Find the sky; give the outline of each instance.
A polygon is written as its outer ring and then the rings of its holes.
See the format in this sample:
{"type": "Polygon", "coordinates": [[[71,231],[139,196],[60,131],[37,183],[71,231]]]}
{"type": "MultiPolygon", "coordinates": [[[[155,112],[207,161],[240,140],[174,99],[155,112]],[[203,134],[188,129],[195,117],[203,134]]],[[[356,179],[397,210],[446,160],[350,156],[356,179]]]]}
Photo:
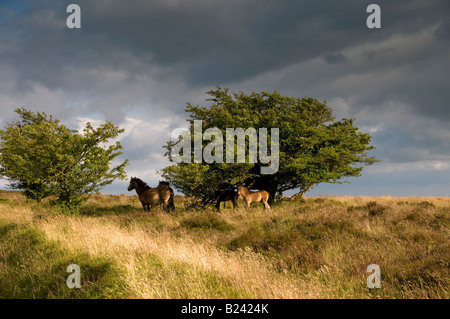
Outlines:
{"type": "MultiPolygon", "coordinates": [[[[127,0],[74,0],[66,1],[44,0],[0,0],[0,127],[17,117],[13,110],[21,107],[50,114],[71,128],[80,130],[88,120],[95,125],[108,120],[126,130],[120,137],[124,152],[119,159],[128,158],[130,163],[126,170],[127,176],[138,176],[154,187],[161,178],[157,172],[170,164],[161,147],[169,140],[173,129],[187,126],[186,103],[208,107],[206,92],[219,86],[238,92],[279,92],[284,95],[296,97],[310,96],[326,102],[337,119],[355,117],[355,125],[372,136],[372,144],[377,148],[369,153],[381,161],[364,168],[361,177],[349,178],[346,184],[319,184],[306,195],[411,196],[450,196],[450,2],[446,0],[409,0],[399,1],[377,0],[279,0],[155,0],[149,1],[127,0]],[[73,2],[81,7],[81,29],[68,29],[66,7],[73,2]],[[373,3],[381,8],[381,28],[368,28],[366,22],[368,17],[367,6],[373,3]]],[[[102,189],[103,194],[127,194],[128,181],[118,181],[102,189]]],[[[7,181],[2,179],[0,188],[6,189],[7,181]]]]}

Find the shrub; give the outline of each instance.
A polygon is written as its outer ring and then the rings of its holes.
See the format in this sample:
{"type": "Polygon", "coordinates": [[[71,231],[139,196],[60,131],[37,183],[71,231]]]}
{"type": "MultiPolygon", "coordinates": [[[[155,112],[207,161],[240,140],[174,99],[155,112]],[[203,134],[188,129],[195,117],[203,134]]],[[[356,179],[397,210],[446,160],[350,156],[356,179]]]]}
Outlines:
{"type": "Polygon", "coordinates": [[[368,212],[368,215],[372,217],[381,215],[385,213],[386,209],[386,207],[380,205],[376,202],[375,201],[371,201],[367,203],[365,207],[368,212]]]}
{"type": "Polygon", "coordinates": [[[216,214],[212,213],[194,213],[193,215],[188,217],[181,221],[180,225],[187,228],[196,229],[212,229],[220,231],[229,231],[233,229],[232,225],[231,225],[221,218],[216,214]]]}

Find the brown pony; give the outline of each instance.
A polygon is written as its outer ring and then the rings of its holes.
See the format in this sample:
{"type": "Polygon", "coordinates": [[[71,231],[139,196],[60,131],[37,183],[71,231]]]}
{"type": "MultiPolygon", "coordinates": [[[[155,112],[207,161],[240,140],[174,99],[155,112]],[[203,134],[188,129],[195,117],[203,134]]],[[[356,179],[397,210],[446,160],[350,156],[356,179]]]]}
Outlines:
{"type": "Polygon", "coordinates": [[[130,183],[128,187],[128,191],[135,189],[144,210],[150,211],[150,208],[157,205],[163,204],[163,209],[167,212],[171,210],[174,211],[175,207],[173,202],[174,192],[170,187],[168,182],[159,182],[159,184],[156,188],[152,188],[139,178],[131,177],[130,183]]]}
{"type": "Polygon", "coordinates": [[[265,208],[270,210],[270,207],[268,203],[269,196],[269,192],[262,190],[253,192],[251,191],[246,187],[241,184],[237,184],[237,194],[243,197],[247,204],[247,208],[249,208],[251,202],[257,202],[262,201],[265,207],[265,208]]]}
{"type": "Polygon", "coordinates": [[[239,196],[235,190],[231,189],[227,190],[226,190],[219,193],[220,194],[218,198],[215,206],[218,212],[219,211],[220,213],[220,204],[221,202],[232,201],[233,207],[233,211],[237,206],[237,200],[239,196]]]}

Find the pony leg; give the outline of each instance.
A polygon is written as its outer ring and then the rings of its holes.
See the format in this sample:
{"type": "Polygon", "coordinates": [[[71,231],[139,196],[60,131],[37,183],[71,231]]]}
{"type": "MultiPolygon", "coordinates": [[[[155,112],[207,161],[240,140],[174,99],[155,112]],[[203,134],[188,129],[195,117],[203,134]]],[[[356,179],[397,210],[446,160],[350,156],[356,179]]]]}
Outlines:
{"type": "Polygon", "coordinates": [[[173,192],[170,197],[168,202],[169,208],[169,212],[172,211],[174,212],[175,211],[175,207],[173,199],[173,192]]]}
{"type": "Polygon", "coordinates": [[[217,202],[215,206],[216,209],[219,213],[220,211],[220,203],[222,202],[218,201],[217,202]]]}

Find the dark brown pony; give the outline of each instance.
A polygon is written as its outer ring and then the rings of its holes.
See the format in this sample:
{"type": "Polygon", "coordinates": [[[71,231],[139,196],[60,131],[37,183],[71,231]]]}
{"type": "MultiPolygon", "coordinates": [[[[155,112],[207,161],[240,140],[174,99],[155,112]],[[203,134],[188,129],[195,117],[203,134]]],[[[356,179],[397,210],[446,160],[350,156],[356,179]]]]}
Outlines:
{"type": "Polygon", "coordinates": [[[232,201],[233,207],[234,210],[237,206],[237,202],[238,196],[239,196],[235,190],[231,189],[218,193],[220,194],[218,198],[215,206],[218,211],[220,212],[220,204],[221,202],[232,201]]]}
{"type": "Polygon", "coordinates": [[[164,182],[160,181],[158,186],[156,188],[152,188],[139,178],[131,177],[130,183],[128,187],[128,191],[135,189],[144,210],[150,211],[150,208],[157,205],[163,205],[163,208],[166,212],[175,210],[174,201],[173,203],[174,192],[170,187],[168,182],[164,182]]]}
{"type": "Polygon", "coordinates": [[[237,184],[237,194],[243,197],[247,204],[248,209],[249,208],[251,202],[257,202],[262,201],[265,207],[265,209],[269,209],[270,211],[270,207],[268,203],[269,196],[269,192],[262,190],[253,192],[251,191],[246,187],[241,184],[237,184]]]}
{"type": "Polygon", "coordinates": [[[174,198],[174,194],[173,190],[170,186],[170,184],[166,181],[159,181],[158,188],[163,191],[168,190],[170,194],[169,201],[168,199],[167,205],[168,211],[175,211],[174,198]]]}

